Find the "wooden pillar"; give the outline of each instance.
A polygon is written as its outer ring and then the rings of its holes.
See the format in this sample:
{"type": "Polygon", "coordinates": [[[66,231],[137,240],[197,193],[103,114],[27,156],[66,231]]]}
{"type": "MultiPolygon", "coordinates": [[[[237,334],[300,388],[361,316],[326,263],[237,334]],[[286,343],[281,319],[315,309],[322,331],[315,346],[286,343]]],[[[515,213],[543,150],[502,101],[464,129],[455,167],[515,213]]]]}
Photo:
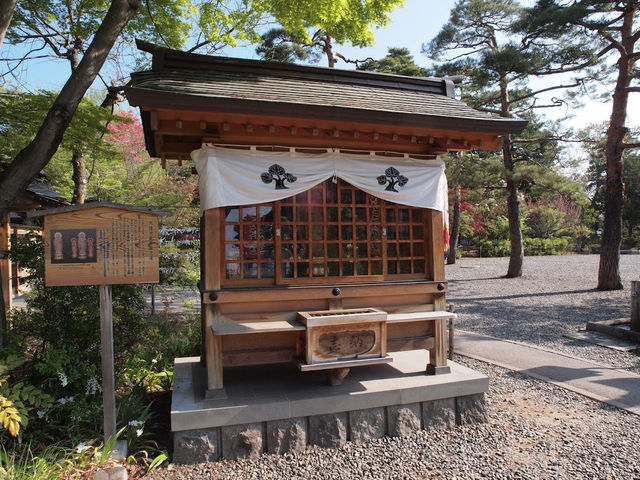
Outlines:
{"type": "Polygon", "coordinates": [[[640,281],[631,281],[631,323],[630,328],[634,331],[640,331],[640,281]]]}
{"type": "MultiPolygon", "coordinates": [[[[428,256],[427,263],[428,268],[427,275],[435,282],[445,282],[444,241],[443,214],[441,211],[433,210],[427,210],[427,214],[426,225],[431,241],[427,252],[428,256]]],[[[429,363],[427,366],[427,373],[432,374],[437,374],[450,373],[450,367],[447,366],[447,348],[446,319],[442,318],[434,320],[434,347],[429,350],[429,363]]],[[[446,303],[445,292],[441,293],[436,293],[434,297],[434,310],[444,312],[446,309],[446,303]]]]}
{"type": "Polygon", "coordinates": [[[0,280],[2,283],[2,292],[6,309],[10,309],[12,306],[12,297],[11,268],[11,262],[6,256],[8,253],[10,246],[10,236],[11,232],[10,225],[10,216],[8,213],[0,223],[0,280]]]}
{"type": "MultiPolygon", "coordinates": [[[[426,264],[427,270],[427,277],[432,280],[437,282],[441,282],[445,281],[444,245],[443,212],[429,209],[425,210],[426,216],[425,227],[431,241],[427,248],[427,260],[426,264]]],[[[444,310],[444,306],[440,309],[444,310]]]]}
{"type": "MultiPolygon", "coordinates": [[[[201,219],[201,287],[205,295],[210,295],[210,292],[219,290],[221,285],[221,253],[222,245],[221,222],[222,208],[205,210],[201,219]]],[[[203,302],[201,306],[203,343],[203,351],[206,368],[207,380],[207,397],[220,397],[223,390],[223,376],[221,338],[213,335],[212,328],[218,314],[217,305],[203,302]]]]}

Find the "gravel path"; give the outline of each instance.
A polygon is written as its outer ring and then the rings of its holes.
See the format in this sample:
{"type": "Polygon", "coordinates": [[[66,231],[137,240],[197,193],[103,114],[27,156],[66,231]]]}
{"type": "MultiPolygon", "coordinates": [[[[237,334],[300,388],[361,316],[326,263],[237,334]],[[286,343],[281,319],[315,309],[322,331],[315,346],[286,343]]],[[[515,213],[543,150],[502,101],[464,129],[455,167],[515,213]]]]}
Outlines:
{"type": "MultiPolygon", "coordinates": [[[[486,396],[489,419],[487,424],[421,432],[402,438],[386,438],[362,444],[348,444],[336,451],[311,447],[297,454],[281,456],[265,455],[256,460],[230,461],[164,468],[146,478],[158,480],[225,479],[432,479],[640,479],[640,450],[637,446],[640,435],[640,417],[552,385],[488,364],[457,356],[457,361],[490,376],[490,389],[486,396]]],[[[519,279],[500,279],[506,271],[508,259],[464,259],[446,269],[450,285],[449,301],[455,303],[459,328],[543,347],[599,362],[640,372],[640,357],[634,353],[623,353],[562,337],[563,333],[583,328],[588,319],[603,320],[630,316],[628,281],[640,277],[640,256],[622,256],[621,270],[628,289],[618,292],[599,292],[594,289],[598,263],[598,256],[527,257],[524,268],[525,275],[519,279]]]]}
{"type": "Polygon", "coordinates": [[[625,290],[604,292],[596,290],[599,257],[595,255],[568,256],[526,257],[523,270],[524,274],[521,278],[511,279],[501,278],[507,272],[508,258],[466,258],[446,267],[446,276],[450,283],[448,301],[454,303],[457,316],[456,327],[465,330],[534,345],[582,358],[640,373],[640,357],[637,351],[626,353],[563,337],[564,333],[571,333],[584,328],[587,321],[607,320],[630,317],[630,303],[629,280],[640,280],[640,255],[622,255],[620,268],[625,290]]]}
{"type": "Polygon", "coordinates": [[[234,479],[379,479],[537,479],[552,478],[575,479],[640,479],[640,452],[637,448],[637,440],[640,436],[640,417],[537,380],[477,361],[459,357],[455,360],[491,376],[491,388],[486,396],[489,418],[489,424],[461,427],[446,431],[436,430],[418,432],[404,438],[386,438],[361,444],[348,444],[338,450],[327,450],[311,447],[297,454],[280,456],[265,455],[256,460],[226,461],[188,466],[172,466],[147,477],[159,480],[234,479]]]}

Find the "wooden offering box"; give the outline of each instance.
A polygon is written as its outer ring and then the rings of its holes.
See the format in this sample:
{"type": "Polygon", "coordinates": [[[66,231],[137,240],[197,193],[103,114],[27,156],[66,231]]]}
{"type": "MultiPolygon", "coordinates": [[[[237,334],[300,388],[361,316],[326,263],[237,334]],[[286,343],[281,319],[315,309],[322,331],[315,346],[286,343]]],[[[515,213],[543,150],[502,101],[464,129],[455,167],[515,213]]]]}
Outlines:
{"type": "Polygon", "coordinates": [[[387,362],[392,359],[386,357],[386,324],[387,316],[386,312],[373,308],[362,308],[364,309],[330,310],[298,313],[298,320],[306,326],[305,346],[306,358],[306,364],[299,364],[302,371],[349,367],[353,366],[387,362]]]}

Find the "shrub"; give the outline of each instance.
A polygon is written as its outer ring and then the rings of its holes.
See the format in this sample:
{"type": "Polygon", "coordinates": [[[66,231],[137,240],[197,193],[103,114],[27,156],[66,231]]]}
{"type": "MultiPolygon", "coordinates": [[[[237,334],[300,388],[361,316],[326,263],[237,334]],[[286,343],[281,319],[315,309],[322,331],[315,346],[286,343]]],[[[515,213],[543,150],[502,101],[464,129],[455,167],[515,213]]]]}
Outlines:
{"type": "Polygon", "coordinates": [[[523,242],[524,246],[525,254],[530,256],[551,255],[561,255],[567,253],[569,244],[569,240],[566,238],[525,238],[523,242]]]}
{"type": "Polygon", "coordinates": [[[160,268],[160,284],[179,286],[195,286],[200,278],[199,261],[199,250],[186,250],[176,245],[167,244],[160,246],[160,254],[159,258],[160,268]]]}
{"type": "Polygon", "coordinates": [[[509,256],[511,251],[510,246],[509,240],[492,240],[484,239],[479,242],[479,253],[481,257],[500,257],[509,256]]]}

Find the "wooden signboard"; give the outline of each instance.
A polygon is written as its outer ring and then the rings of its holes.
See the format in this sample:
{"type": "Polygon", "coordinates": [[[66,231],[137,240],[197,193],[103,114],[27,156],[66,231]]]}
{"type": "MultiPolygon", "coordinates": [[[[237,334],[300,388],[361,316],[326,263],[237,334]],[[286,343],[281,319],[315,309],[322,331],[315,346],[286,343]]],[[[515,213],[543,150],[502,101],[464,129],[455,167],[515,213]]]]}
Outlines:
{"type": "MultiPolygon", "coordinates": [[[[152,212],[148,209],[111,204],[92,203],[30,213],[29,217],[44,216],[43,236],[45,247],[45,282],[46,286],[99,285],[102,373],[103,385],[104,433],[105,443],[116,435],[116,415],[112,302],[112,284],[154,283],[159,281],[158,239],[158,212],[152,212]]],[[[126,443],[115,448],[126,449],[126,443]]]]}
{"type": "Polygon", "coordinates": [[[63,208],[46,212],[43,233],[45,245],[45,285],[50,286],[89,285],[106,285],[136,283],[155,283],[159,281],[158,242],[158,215],[130,207],[105,206],[92,206],[88,204],[78,208],[63,208]]]}

